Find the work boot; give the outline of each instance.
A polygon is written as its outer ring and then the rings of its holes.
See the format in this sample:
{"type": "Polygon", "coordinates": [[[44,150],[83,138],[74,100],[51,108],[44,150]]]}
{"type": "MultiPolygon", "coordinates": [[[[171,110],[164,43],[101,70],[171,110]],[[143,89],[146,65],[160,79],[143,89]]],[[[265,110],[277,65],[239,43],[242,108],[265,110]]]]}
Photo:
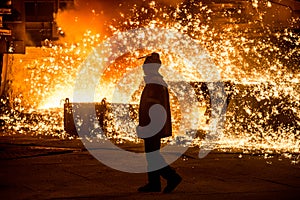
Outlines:
{"type": "Polygon", "coordinates": [[[138,189],[139,192],[145,192],[143,193],[152,192],[159,192],[161,191],[161,187],[160,183],[159,185],[156,185],[148,183],[147,185],[146,183],[146,185],[139,188],[138,189]]]}
{"type": "Polygon", "coordinates": [[[182,179],[176,172],[172,177],[172,178],[167,179],[167,186],[164,188],[163,193],[170,193],[179,185],[182,180],[182,179]]]}
{"type": "Polygon", "coordinates": [[[141,192],[159,192],[161,191],[161,187],[160,176],[159,171],[151,171],[153,172],[149,172],[147,173],[148,179],[148,184],[146,184],[146,185],[139,188],[138,191],[141,192]]]}

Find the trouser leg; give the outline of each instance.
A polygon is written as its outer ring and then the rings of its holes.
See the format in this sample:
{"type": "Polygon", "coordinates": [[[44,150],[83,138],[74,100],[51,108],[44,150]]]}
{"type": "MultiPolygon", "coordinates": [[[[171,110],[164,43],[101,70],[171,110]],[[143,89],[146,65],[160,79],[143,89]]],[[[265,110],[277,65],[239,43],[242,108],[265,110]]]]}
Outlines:
{"type": "Polygon", "coordinates": [[[143,188],[138,191],[160,191],[161,186],[160,177],[161,176],[167,180],[167,185],[164,189],[163,192],[165,193],[169,193],[173,191],[181,181],[183,179],[166,163],[160,152],[160,138],[159,138],[151,137],[153,138],[148,138],[144,140],[145,149],[147,162],[148,162],[148,185],[151,189],[147,188],[143,188]]]}
{"type": "Polygon", "coordinates": [[[165,179],[168,180],[172,180],[177,174],[175,170],[168,165],[168,166],[165,167],[159,170],[160,171],[160,175],[165,179]]]}
{"type": "Polygon", "coordinates": [[[160,171],[158,170],[153,171],[154,168],[155,170],[157,163],[158,165],[160,161],[161,162],[160,156],[161,156],[159,152],[160,146],[160,138],[153,136],[155,137],[148,138],[144,140],[145,152],[147,153],[151,153],[151,156],[150,154],[146,154],[146,158],[148,163],[148,171],[147,176],[148,174],[148,180],[150,184],[159,185],[160,187],[160,171]]]}
{"type": "Polygon", "coordinates": [[[174,179],[178,178],[178,175],[175,170],[168,165],[167,164],[164,159],[160,153],[160,138],[151,137],[153,138],[149,138],[145,139],[144,143],[145,147],[145,152],[148,153],[152,152],[152,155],[146,154],[146,156],[148,164],[148,170],[151,172],[148,172],[148,177],[149,183],[160,183],[160,177],[161,175],[164,179],[172,181],[174,179]],[[160,166],[164,166],[163,168],[153,171],[153,169],[160,167],[160,166]]]}
{"type": "Polygon", "coordinates": [[[158,171],[152,171],[154,172],[149,172],[147,173],[148,177],[148,180],[149,184],[159,186],[161,185],[160,179],[160,175],[158,171]]]}

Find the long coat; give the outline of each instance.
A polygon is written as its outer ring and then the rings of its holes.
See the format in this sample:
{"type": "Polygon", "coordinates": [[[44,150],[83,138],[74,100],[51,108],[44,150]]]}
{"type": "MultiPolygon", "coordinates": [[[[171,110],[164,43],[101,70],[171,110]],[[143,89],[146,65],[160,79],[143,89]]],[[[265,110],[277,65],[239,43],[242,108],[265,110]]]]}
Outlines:
{"type": "Polygon", "coordinates": [[[168,88],[162,85],[151,83],[150,84],[146,84],[146,85],[143,90],[140,101],[139,114],[139,126],[144,127],[142,126],[146,126],[150,123],[149,110],[153,104],[159,104],[164,107],[167,115],[166,123],[159,133],[152,137],[157,137],[162,138],[172,136],[172,130],[171,117],[170,106],[168,88]]]}

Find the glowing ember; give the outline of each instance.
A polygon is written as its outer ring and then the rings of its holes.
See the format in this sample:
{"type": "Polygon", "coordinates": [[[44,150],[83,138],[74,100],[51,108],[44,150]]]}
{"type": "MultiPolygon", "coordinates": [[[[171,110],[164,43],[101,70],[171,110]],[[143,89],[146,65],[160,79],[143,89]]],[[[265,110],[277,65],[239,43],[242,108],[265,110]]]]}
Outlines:
{"type": "MultiPolygon", "coordinates": [[[[300,153],[300,85],[299,56],[300,35],[294,31],[293,27],[299,26],[299,19],[291,18],[289,27],[273,30],[271,26],[280,27],[285,21],[281,18],[277,21],[268,21],[267,11],[271,11],[279,6],[267,1],[241,1],[238,6],[229,3],[220,5],[214,4],[205,5],[197,0],[170,6],[165,6],[154,1],[132,6],[130,12],[120,13],[119,17],[106,23],[110,30],[102,33],[85,30],[79,42],[74,41],[55,44],[40,48],[27,48],[27,55],[11,55],[9,78],[11,82],[8,93],[11,101],[11,109],[2,117],[7,123],[7,128],[23,134],[27,132],[34,132],[38,134],[65,136],[62,125],[62,105],[65,98],[72,98],[75,78],[82,62],[86,59],[90,52],[100,44],[103,39],[108,37],[115,33],[140,27],[159,27],[172,29],[188,35],[196,40],[199,44],[208,51],[222,76],[223,80],[232,83],[233,87],[228,89],[232,95],[228,107],[224,133],[218,142],[218,149],[240,149],[244,151],[281,152],[300,153]],[[44,111],[56,107],[55,111],[44,111]]],[[[122,79],[123,74],[142,65],[142,60],[136,60],[140,56],[147,55],[151,50],[144,49],[139,51],[124,55],[111,64],[102,75],[101,81],[96,89],[95,101],[99,103],[104,96],[110,101],[117,82],[122,79]]],[[[167,52],[162,49],[157,49],[161,54],[165,66],[169,66],[190,82],[201,82],[201,75],[194,72],[188,62],[173,53],[167,52]]],[[[128,80],[122,80],[124,86],[118,99],[122,102],[122,97],[127,94],[132,94],[130,103],[138,103],[141,89],[140,80],[132,78],[128,80]]],[[[118,134],[113,136],[123,139],[136,141],[133,127],[121,127],[127,123],[114,120],[110,128],[114,127],[118,134]]],[[[176,96],[171,93],[172,111],[175,133],[182,118],[179,106],[176,102],[176,96]]],[[[204,114],[208,104],[200,94],[199,111],[191,111],[201,113],[202,120],[199,124],[199,130],[207,130],[206,120],[204,114]]],[[[196,138],[191,145],[201,145],[201,138],[196,138]]],[[[78,21],[75,11],[72,16],[78,21]]],[[[174,83],[180,80],[167,80],[174,83]]],[[[95,15],[95,9],[90,11],[95,15]]]]}

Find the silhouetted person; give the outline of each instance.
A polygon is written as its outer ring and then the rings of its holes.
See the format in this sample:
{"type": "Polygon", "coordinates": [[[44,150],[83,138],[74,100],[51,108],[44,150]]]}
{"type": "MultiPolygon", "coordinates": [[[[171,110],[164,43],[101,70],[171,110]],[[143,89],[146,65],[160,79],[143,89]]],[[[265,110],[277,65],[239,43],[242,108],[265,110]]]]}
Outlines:
{"type": "Polygon", "coordinates": [[[107,105],[106,98],[103,98],[100,105],[99,109],[99,113],[98,117],[100,126],[103,131],[104,131],[104,123],[106,119],[104,118],[106,117],[107,105]]]}
{"type": "Polygon", "coordinates": [[[171,116],[169,98],[168,87],[162,76],[158,71],[161,65],[161,61],[158,53],[152,53],[151,55],[147,56],[143,65],[144,75],[144,80],[146,84],[143,90],[140,101],[139,112],[139,125],[137,129],[138,136],[144,140],[144,144],[145,152],[147,153],[151,152],[155,152],[154,157],[146,153],[146,158],[148,163],[148,170],[154,167],[160,163],[165,163],[165,167],[156,171],[152,171],[147,173],[148,177],[148,183],[137,190],[140,192],[161,192],[161,186],[160,175],[167,180],[167,185],[162,192],[167,193],[172,192],[181,181],[182,179],[170,166],[166,164],[164,159],[159,152],[161,144],[161,138],[172,136],[172,131],[171,116]],[[163,125],[161,130],[153,136],[149,137],[149,132],[145,131],[151,122],[149,115],[149,109],[155,104],[159,104],[165,109],[166,113],[166,123],[163,125]]]}

